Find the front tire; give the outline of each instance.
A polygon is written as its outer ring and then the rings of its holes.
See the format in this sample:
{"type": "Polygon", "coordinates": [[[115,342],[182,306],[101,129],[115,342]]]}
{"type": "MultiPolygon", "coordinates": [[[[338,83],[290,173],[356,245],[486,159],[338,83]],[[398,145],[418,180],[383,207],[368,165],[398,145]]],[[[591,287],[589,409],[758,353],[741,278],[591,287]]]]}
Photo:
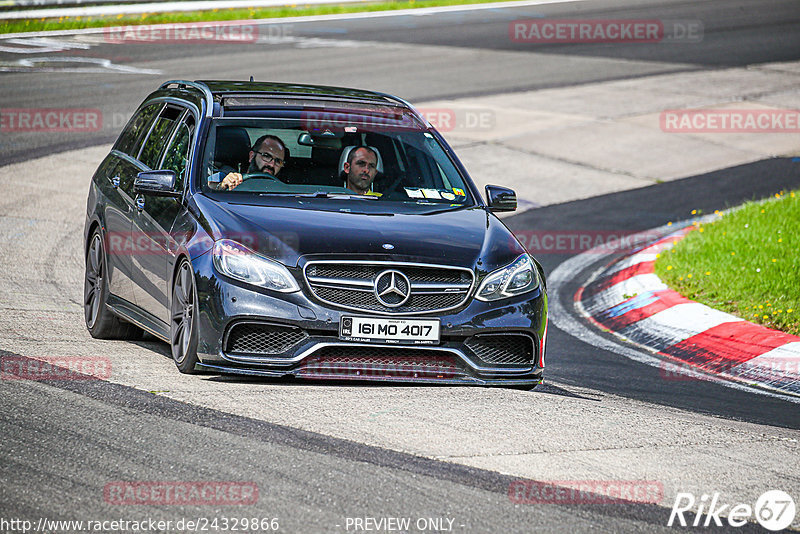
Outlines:
{"type": "Polygon", "coordinates": [[[186,374],[196,374],[195,366],[199,361],[197,354],[198,337],[197,332],[197,299],[193,273],[191,264],[188,260],[184,259],[179,266],[173,287],[172,296],[170,330],[170,342],[173,358],[179,371],[186,374]]]}
{"type": "Polygon", "coordinates": [[[85,260],[84,309],[85,322],[91,336],[98,339],[141,339],[143,332],[136,325],[122,321],[107,308],[108,293],[107,280],[107,264],[103,246],[103,240],[99,229],[92,234],[85,260]]]}

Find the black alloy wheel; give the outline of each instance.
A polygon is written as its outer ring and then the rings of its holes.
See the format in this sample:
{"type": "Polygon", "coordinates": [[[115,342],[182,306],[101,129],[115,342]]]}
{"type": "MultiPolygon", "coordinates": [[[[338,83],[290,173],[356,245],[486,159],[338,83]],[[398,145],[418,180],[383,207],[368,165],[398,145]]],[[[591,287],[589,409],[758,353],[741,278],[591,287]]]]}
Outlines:
{"type": "Polygon", "coordinates": [[[174,283],[172,294],[170,330],[170,343],[173,358],[180,372],[188,374],[196,373],[195,366],[198,362],[197,351],[197,300],[191,263],[185,258],[180,265],[174,283]]]}
{"type": "Polygon", "coordinates": [[[133,324],[123,321],[111,312],[107,306],[108,293],[106,259],[103,246],[103,240],[99,229],[96,229],[90,240],[85,260],[84,309],[85,323],[92,337],[100,339],[141,339],[143,331],[133,324]]]}

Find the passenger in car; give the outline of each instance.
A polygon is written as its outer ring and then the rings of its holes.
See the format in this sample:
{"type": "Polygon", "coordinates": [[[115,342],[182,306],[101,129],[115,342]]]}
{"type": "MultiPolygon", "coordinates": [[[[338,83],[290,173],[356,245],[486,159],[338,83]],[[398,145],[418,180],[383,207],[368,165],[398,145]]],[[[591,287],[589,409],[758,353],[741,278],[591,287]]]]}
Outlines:
{"type": "Polygon", "coordinates": [[[343,167],[345,175],[345,182],[344,186],[357,193],[363,195],[381,196],[381,194],[371,190],[371,186],[378,172],[377,168],[378,156],[377,152],[370,147],[362,146],[351,150],[343,167]]]}
{"type": "MultiPolygon", "coordinates": [[[[259,173],[267,173],[277,177],[278,174],[285,164],[288,157],[288,152],[282,140],[276,136],[267,134],[258,138],[249,152],[249,166],[246,174],[259,173]]],[[[229,172],[222,180],[217,187],[217,189],[224,190],[232,190],[242,183],[243,179],[243,175],[237,172],[229,172]]],[[[210,177],[209,184],[213,189],[213,181],[210,177]]]]}

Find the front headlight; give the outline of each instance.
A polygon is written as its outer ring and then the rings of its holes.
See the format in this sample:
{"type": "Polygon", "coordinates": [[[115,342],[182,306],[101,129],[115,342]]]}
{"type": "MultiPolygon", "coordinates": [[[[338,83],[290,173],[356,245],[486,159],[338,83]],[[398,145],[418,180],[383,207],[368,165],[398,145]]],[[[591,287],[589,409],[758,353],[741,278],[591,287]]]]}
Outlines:
{"type": "Polygon", "coordinates": [[[539,285],[539,278],[537,269],[527,254],[523,254],[514,262],[487,275],[479,287],[475,298],[484,301],[493,301],[518,295],[535,290],[539,285]]]}
{"type": "Polygon", "coordinates": [[[220,273],[240,281],[275,291],[287,293],[299,291],[300,287],[286,267],[279,263],[262,256],[235,241],[224,239],[215,242],[213,253],[213,262],[215,267],[220,273]]]}

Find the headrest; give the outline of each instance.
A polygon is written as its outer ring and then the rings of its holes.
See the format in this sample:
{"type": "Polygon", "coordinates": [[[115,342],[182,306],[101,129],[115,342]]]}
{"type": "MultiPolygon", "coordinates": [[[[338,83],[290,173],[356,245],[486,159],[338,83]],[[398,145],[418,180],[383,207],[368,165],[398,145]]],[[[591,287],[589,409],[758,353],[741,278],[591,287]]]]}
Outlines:
{"type": "Polygon", "coordinates": [[[239,170],[241,164],[241,170],[245,173],[249,163],[250,141],[249,136],[245,128],[229,126],[227,127],[221,127],[217,129],[217,135],[214,161],[216,166],[227,165],[239,170]]]}
{"type": "MultiPolygon", "coordinates": [[[[338,168],[340,175],[344,170],[344,165],[351,151],[356,148],[360,148],[359,146],[353,145],[344,148],[339,159],[339,163],[338,168]]],[[[377,154],[377,159],[376,166],[378,173],[383,173],[383,162],[380,153],[376,148],[372,146],[367,146],[377,154]]]]}

